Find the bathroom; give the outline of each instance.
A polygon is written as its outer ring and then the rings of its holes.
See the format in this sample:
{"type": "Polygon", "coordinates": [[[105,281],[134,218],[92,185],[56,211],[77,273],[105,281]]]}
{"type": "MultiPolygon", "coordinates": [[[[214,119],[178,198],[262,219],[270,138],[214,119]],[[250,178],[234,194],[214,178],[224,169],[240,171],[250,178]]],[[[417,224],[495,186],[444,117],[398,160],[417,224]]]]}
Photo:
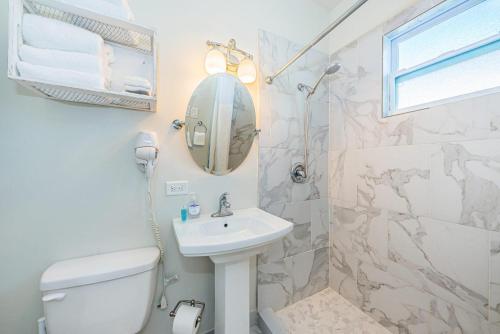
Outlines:
{"type": "MultiPolygon", "coordinates": [[[[252,1],[192,0],[11,0],[0,3],[2,30],[0,63],[5,73],[1,76],[0,173],[0,334],[114,333],[129,334],[370,333],[500,333],[500,16],[500,0],[256,0],[252,1]],[[89,30],[112,42],[115,60],[109,92],[58,82],[58,75],[42,80],[26,80],[19,64],[23,45],[71,40],[74,32],[89,36],[89,30]],[[235,167],[217,171],[202,164],[192,149],[210,138],[208,121],[199,126],[194,115],[208,104],[195,101],[204,85],[215,78],[237,86],[251,126],[235,167]],[[109,273],[134,250],[150,250],[155,263],[145,284],[118,286],[116,281],[128,282],[130,276],[102,279],[51,290],[43,278],[66,262],[86,258],[86,270],[109,273]],[[59,37],[44,34],[48,26],[39,26],[39,39],[31,42],[22,26],[26,12],[81,27],[83,20],[72,20],[56,11],[40,11],[43,6],[58,8],[115,27],[139,31],[149,37],[148,50],[139,53],[89,26],[59,37]],[[257,225],[263,222],[281,229],[237,262],[210,252],[196,257],[193,252],[246,219],[246,232],[223,235],[216,248],[245,233],[260,233],[257,225]],[[62,310],[51,307],[71,302],[71,292],[90,288],[89,307],[77,303],[62,310]],[[118,91],[128,73],[148,79],[138,91],[118,91]],[[179,219],[193,203],[192,192],[202,217],[179,219]],[[88,319],[95,295],[110,296],[99,303],[103,311],[88,319]],[[95,4],[121,6],[124,16],[91,7],[95,4]],[[118,255],[106,264],[93,262],[113,254],[118,255]],[[211,71],[224,59],[224,71],[211,71]],[[193,228],[206,222],[205,234],[193,228]],[[130,302],[132,297],[145,302],[144,307],[130,302]],[[243,61],[251,79],[242,76],[243,61]],[[156,245],[165,249],[163,258],[156,245]],[[77,91],[87,99],[75,98],[77,91]]],[[[137,36],[125,33],[134,45],[137,36]]]]}

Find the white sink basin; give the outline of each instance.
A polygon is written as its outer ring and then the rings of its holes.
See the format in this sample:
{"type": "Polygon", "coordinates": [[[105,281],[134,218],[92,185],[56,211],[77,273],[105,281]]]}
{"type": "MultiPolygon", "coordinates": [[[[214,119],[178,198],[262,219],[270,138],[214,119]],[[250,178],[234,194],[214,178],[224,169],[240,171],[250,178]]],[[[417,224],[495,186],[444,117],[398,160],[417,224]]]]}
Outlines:
{"type": "Polygon", "coordinates": [[[284,236],[292,230],[293,225],[287,221],[256,208],[238,210],[231,216],[220,218],[213,218],[208,215],[183,223],[178,219],[174,219],[173,225],[180,251],[184,256],[191,257],[209,256],[215,264],[215,334],[249,334],[250,324],[249,320],[250,306],[249,296],[250,280],[250,256],[263,252],[268,245],[284,236]]]}
{"type": "Polygon", "coordinates": [[[213,218],[208,215],[182,223],[180,219],[174,219],[174,228],[180,251],[185,256],[190,257],[209,256],[215,262],[225,262],[224,260],[233,260],[234,256],[247,257],[254,255],[262,251],[263,247],[283,237],[292,230],[293,225],[287,221],[256,208],[236,210],[232,216],[220,218],[213,218]]]}

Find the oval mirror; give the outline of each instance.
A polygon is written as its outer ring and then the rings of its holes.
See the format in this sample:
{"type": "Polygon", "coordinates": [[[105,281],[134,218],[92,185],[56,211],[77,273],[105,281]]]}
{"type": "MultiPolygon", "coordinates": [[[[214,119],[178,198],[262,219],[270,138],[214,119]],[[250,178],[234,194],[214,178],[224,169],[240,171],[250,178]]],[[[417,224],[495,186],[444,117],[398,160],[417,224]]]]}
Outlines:
{"type": "Polygon", "coordinates": [[[225,73],[211,75],[199,84],[191,98],[186,113],[186,142],[191,155],[198,166],[207,172],[216,175],[225,175],[236,169],[245,159],[251,148],[256,133],[256,121],[255,110],[252,98],[246,87],[235,77],[225,73]]]}

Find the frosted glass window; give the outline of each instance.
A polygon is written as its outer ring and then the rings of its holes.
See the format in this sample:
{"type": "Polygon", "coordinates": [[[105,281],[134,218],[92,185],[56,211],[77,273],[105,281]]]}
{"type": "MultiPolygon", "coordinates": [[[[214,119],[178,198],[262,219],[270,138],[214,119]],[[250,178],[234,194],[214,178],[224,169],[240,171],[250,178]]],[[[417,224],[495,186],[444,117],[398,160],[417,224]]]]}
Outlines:
{"type": "Polygon", "coordinates": [[[489,0],[478,4],[466,10],[407,39],[400,42],[398,46],[399,52],[399,60],[398,69],[406,69],[425,62],[454,50],[458,50],[467,46],[496,35],[500,32],[500,0],[489,0]]]}
{"type": "Polygon", "coordinates": [[[387,116],[420,109],[448,102],[454,99],[500,91],[500,0],[449,0],[385,36],[384,43],[384,115],[387,116]]]}
{"type": "Polygon", "coordinates": [[[478,57],[471,58],[452,66],[442,68],[407,80],[403,77],[399,78],[396,82],[398,94],[398,108],[408,108],[412,106],[420,105],[445,98],[450,98],[473,93],[478,91],[491,89],[500,86],[500,49],[478,57]],[[495,67],[498,70],[492,72],[495,67]]]}

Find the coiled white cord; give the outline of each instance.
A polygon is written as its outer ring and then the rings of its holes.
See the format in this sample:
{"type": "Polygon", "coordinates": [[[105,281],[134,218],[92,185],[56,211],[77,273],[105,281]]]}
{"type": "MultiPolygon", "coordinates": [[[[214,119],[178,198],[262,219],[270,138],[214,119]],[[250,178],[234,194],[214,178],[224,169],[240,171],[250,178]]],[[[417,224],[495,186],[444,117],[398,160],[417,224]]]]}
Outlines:
{"type": "Polygon", "coordinates": [[[165,250],[161,239],[160,228],[159,224],[157,223],[154,209],[152,192],[151,189],[151,178],[146,173],[147,183],[147,194],[149,213],[148,221],[151,225],[151,226],[156,243],[160,251],[160,265],[162,281],[162,292],[160,300],[158,306],[161,310],[165,310],[168,306],[167,302],[166,293],[165,268],[165,250]]]}

